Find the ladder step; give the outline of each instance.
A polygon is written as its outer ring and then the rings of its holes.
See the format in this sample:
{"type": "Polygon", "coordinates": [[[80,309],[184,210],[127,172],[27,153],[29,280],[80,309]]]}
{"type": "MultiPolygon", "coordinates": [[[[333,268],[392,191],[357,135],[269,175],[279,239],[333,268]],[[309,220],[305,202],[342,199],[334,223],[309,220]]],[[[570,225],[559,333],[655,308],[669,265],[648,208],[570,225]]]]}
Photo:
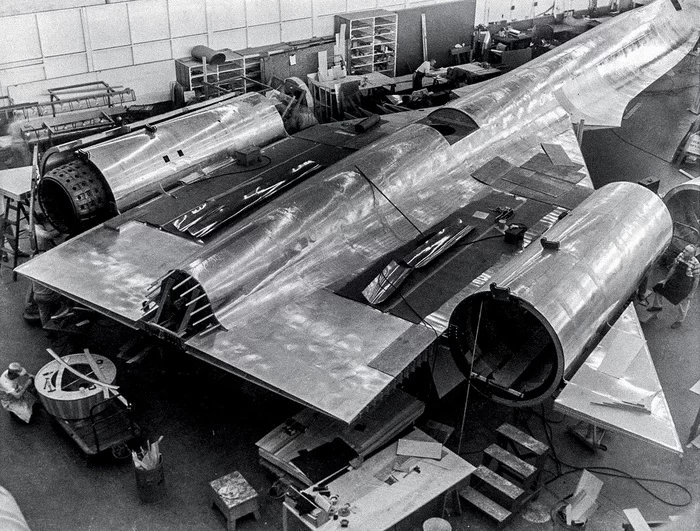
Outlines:
{"type": "Polygon", "coordinates": [[[495,444],[492,444],[484,450],[484,453],[496,461],[506,469],[520,477],[523,481],[537,472],[537,468],[495,444]]]}
{"type": "Polygon", "coordinates": [[[531,452],[539,456],[543,455],[548,451],[549,447],[545,444],[541,442],[509,424],[505,423],[496,430],[498,434],[513,442],[514,442],[525,448],[531,452]]]}
{"type": "Polygon", "coordinates": [[[483,465],[481,465],[473,472],[473,476],[479,479],[494,490],[498,494],[503,496],[510,502],[518,501],[520,497],[524,495],[525,491],[524,490],[483,465]]]}
{"type": "Polygon", "coordinates": [[[460,496],[470,504],[484,513],[500,524],[504,523],[513,513],[471,487],[468,486],[459,491],[460,496]]]}

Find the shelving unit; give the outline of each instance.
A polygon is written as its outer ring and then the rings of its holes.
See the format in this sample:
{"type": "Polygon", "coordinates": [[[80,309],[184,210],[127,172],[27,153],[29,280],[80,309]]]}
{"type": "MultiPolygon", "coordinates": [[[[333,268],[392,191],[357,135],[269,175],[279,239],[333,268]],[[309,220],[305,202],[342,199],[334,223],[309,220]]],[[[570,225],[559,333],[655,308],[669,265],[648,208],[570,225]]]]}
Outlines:
{"type": "Polygon", "coordinates": [[[345,25],[346,58],[348,65],[348,74],[362,75],[373,72],[378,72],[391,77],[395,77],[396,67],[398,17],[396,13],[380,9],[335,16],[335,32],[339,33],[343,24],[345,25]]]}
{"type": "Polygon", "coordinates": [[[241,94],[248,92],[262,90],[263,86],[255,81],[262,81],[261,58],[260,50],[249,49],[236,52],[228,52],[227,55],[233,58],[230,60],[218,65],[205,64],[190,57],[175,60],[177,82],[181,84],[186,91],[194,90],[198,100],[230,93],[241,94]],[[222,88],[222,91],[218,90],[210,85],[222,88]]]}

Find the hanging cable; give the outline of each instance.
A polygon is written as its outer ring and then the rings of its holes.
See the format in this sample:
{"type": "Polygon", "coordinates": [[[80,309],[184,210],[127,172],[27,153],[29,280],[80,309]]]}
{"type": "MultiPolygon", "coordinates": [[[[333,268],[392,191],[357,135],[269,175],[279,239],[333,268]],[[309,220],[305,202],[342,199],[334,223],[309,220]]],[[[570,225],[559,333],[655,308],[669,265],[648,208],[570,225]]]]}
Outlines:
{"type": "Polygon", "coordinates": [[[359,167],[355,165],[356,171],[375,189],[398,211],[411,225],[422,237],[424,234],[411,220],[398,206],[391,201],[375,183],[371,181],[359,167]]]}
{"type": "MultiPolygon", "coordinates": [[[[471,373],[471,368],[470,373],[467,383],[467,388],[463,413],[458,446],[457,455],[460,455],[461,450],[467,411],[472,380],[471,373]]],[[[475,334],[474,345],[472,352],[472,362],[469,367],[473,364],[477,346],[479,332],[483,306],[483,301],[481,301],[480,306],[477,323],[477,326],[475,334]]]]}

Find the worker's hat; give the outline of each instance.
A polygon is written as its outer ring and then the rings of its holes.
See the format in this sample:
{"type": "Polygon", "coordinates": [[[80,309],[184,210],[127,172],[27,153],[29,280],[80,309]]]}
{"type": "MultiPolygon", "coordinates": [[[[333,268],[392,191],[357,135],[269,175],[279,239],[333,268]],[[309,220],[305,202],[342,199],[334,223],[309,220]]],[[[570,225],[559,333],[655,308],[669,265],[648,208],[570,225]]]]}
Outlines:
{"type": "Polygon", "coordinates": [[[23,369],[22,365],[16,362],[13,362],[9,364],[8,368],[10,371],[17,372],[21,372],[23,369]]]}

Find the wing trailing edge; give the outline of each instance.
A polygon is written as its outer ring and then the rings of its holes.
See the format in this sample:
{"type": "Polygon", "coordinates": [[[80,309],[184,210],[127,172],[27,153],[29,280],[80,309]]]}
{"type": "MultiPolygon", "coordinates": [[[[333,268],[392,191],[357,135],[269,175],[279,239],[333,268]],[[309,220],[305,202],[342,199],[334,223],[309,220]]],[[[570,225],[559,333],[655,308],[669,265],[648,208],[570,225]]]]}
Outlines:
{"type": "Polygon", "coordinates": [[[625,434],[678,454],[683,454],[683,449],[638,318],[634,308],[631,304],[626,309],[561,392],[554,403],[554,408],[574,418],[617,432],[625,434]]]}

